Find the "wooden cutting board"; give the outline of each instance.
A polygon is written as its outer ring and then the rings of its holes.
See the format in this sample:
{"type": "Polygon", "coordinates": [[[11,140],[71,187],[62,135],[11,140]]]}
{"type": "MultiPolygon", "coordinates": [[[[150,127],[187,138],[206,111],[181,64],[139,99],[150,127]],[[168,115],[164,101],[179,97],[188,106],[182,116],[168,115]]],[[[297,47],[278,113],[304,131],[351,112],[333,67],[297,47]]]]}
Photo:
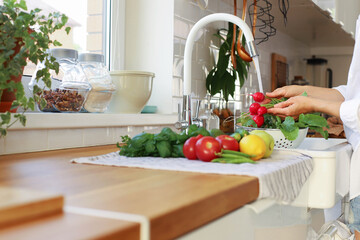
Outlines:
{"type": "Polygon", "coordinates": [[[62,195],[51,193],[27,189],[14,188],[8,187],[0,187],[0,227],[6,225],[12,224],[31,219],[43,216],[61,212],[64,204],[64,199],[62,195]]]}

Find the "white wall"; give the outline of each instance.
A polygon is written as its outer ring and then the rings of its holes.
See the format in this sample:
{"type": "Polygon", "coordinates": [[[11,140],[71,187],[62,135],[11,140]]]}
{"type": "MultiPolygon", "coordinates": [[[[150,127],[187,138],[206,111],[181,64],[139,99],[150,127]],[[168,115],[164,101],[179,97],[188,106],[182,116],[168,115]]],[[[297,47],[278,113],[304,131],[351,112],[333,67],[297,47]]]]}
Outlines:
{"type": "MultiPolygon", "coordinates": [[[[176,0],[172,1],[166,0],[120,0],[125,2],[125,43],[123,68],[127,70],[137,70],[150,71],[156,74],[152,96],[147,105],[158,105],[158,113],[172,113],[177,112],[177,105],[182,101],[183,83],[183,64],[184,49],[187,36],[193,25],[200,19],[209,14],[217,12],[233,13],[232,1],[226,0],[210,0],[206,9],[201,8],[195,0],[176,0]]],[[[293,79],[296,74],[305,76],[306,70],[305,58],[310,58],[314,51],[304,44],[290,37],[284,33],[278,32],[272,37],[268,41],[258,45],[260,56],[260,66],[264,90],[270,92],[271,80],[271,53],[277,53],[286,57],[289,65],[289,80],[293,79]]],[[[220,27],[227,27],[226,23],[210,24],[199,32],[194,47],[192,61],[192,90],[195,98],[202,98],[206,95],[205,80],[207,74],[215,63],[213,55],[209,46],[214,45],[218,48],[219,42],[213,35],[220,27]]],[[[334,70],[334,85],[345,84],[347,77],[347,71],[351,58],[349,51],[343,54],[342,50],[332,49],[330,54],[321,54],[316,56],[328,58],[330,67],[334,70]],[[342,70],[337,70],[337,66],[341,66],[342,70]]],[[[257,77],[251,64],[249,76],[242,90],[248,88],[253,90],[257,88],[257,77]]],[[[240,92],[239,88],[236,93],[238,98],[240,92]]],[[[239,14],[242,9],[238,9],[239,14]]]]}
{"type": "Polygon", "coordinates": [[[123,32],[125,37],[124,42],[125,48],[120,48],[113,37],[112,62],[116,64],[112,69],[117,70],[121,69],[130,70],[147,71],[155,73],[152,95],[147,105],[157,105],[159,113],[171,113],[171,102],[173,47],[173,27],[174,1],[162,0],[118,0],[126,3],[119,6],[125,8],[125,12],[119,8],[117,14],[125,14],[125,17],[117,16],[125,20],[125,25],[120,24],[119,28],[124,28],[123,32]],[[114,49],[119,49],[121,52],[114,52],[114,49]],[[121,58],[124,59],[122,64],[121,58]]]}

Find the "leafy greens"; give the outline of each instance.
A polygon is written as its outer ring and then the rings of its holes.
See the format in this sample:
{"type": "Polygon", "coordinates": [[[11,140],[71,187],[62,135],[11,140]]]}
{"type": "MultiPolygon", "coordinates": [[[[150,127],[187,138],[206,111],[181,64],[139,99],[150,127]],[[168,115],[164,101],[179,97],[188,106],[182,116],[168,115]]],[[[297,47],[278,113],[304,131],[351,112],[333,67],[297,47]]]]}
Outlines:
{"type": "Polygon", "coordinates": [[[171,128],[167,127],[163,128],[160,133],[155,134],[143,132],[131,138],[128,136],[122,136],[122,144],[117,143],[118,148],[120,148],[120,155],[130,157],[140,157],[144,156],[163,157],[163,158],[172,157],[176,158],[179,157],[184,157],[183,152],[183,145],[188,138],[199,135],[200,134],[204,136],[212,136],[224,134],[223,132],[215,131],[208,132],[205,128],[201,127],[199,128],[195,125],[191,125],[189,128],[187,134],[185,131],[179,134],[175,133],[171,128]]]}

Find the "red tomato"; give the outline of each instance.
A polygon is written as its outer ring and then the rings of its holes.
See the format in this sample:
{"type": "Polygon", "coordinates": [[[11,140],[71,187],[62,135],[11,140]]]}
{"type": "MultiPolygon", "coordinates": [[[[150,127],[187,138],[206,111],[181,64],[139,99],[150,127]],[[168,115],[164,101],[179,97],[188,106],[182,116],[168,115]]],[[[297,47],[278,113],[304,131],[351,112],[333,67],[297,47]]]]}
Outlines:
{"type": "Polygon", "coordinates": [[[239,151],[239,145],[238,141],[234,138],[230,136],[226,135],[221,135],[217,137],[216,138],[216,139],[220,144],[221,149],[237,151],[239,151]]]}
{"type": "Polygon", "coordinates": [[[200,134],[198,136],[187,139],[183,146],[183,153],[185,157],[191,160],[196,160],[197,158],[195,151],[195,145],[198,140],[204,136],[200,134]]]}
{"type": "Polygon", "coordinates": [[[217,152],[220,152],[221,150],[220,143],[214,138],[210,136],[205,136],[196,142],[195,150],[197,158],[203,161],[208,162],[218,157],[214,154],[217,152]]]}

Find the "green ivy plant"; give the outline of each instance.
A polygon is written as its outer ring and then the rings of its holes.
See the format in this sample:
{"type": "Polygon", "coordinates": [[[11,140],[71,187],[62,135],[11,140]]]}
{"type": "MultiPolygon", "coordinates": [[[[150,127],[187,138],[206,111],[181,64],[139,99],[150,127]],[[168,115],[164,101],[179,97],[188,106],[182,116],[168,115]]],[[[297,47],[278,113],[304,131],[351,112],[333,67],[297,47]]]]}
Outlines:
{"type": "Polygon", "coordinates": [[[24,88],[21,82],[15,83],[11,78],[22,74],[23,67],[27,65],[27,59],[33,63],[44,62],[45,68],[37,72],[36,81],[42,80],[49,89],[51,85],[50,70],[59,71],[59,66],[54,57],[49,56],[48,50],[51,45],[56,46],[61,46],[61,43],[56,40],[51,40],[50,35],[64,27],[67,35],[70,31],[70,27],[65,27],[68,20],[67,16],[57,12],[51,13],[47,16],[42,15],[39,8],[28,11],[25,0],[4,0],[0,8],[0,98],[5,90],[15,93],[16,100],[12,104],[11,109],[22,108],[22,112],[14,114],[7,112],[0,114],[0,136],[6,136],[8,128],[18,121],[25,127],[27,117],[23,114],[29,109],[34,110],[36,102],[40,102],[43,107],[46,103],[44,99],[40,99],[39,94],[43,91],[36,85],[33,91],[33,97],[27,98],[25,95],[24,88]],[[13,51],[17,44],[21,46],[20,52],[13,51]]]}
{"type": "MultiPolygon", "coordinates": [[[[231,55],[231,48],[233,36],[233,24],[229,23],[228,29],[220,29],[216,35],[222,42],[221,46],[219,51],[218,60],[216,64],[212,69],[207,76],[206,81],[206,86],[209,93],[213,96],[218,93],[222,93],[225,100],[227,103],[229,96],[234,97],[236,80],[239,79],[240,87],[242,87],[248,75],[248,71],[250,64],[240,58],[240,57],[235,50],[236,66],[236,70],[231,63],[230,57],[231,55]],[[222,31],[227,31],[226,38],[225,38],[219,33],[222,31]]],[[[239,33],[239,29],[237,26],[236,35],[236,40],[239,33]]],[[[242,45],[246,44],[245,43],[245,38],[243,37],[242,45]]]]}

